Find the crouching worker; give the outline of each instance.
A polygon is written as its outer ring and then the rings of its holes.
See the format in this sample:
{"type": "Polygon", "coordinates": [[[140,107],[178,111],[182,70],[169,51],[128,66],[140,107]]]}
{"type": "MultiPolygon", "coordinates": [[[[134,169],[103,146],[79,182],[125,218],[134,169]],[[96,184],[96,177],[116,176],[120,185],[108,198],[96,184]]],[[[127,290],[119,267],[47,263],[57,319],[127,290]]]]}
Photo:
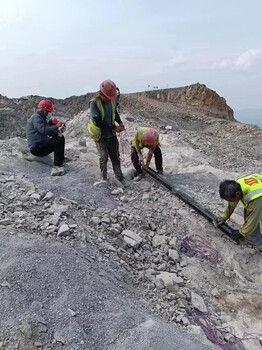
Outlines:
{"type": "Polygon", "coordinates": [[[36,156],[42,157],[54,152],[54,167],[53,167],[50,175],[55,176],[63,175],[65,171],[63,167],[65,144],[65,139],[62,133],[64,130],[63,122],[57,121],[56,125],[50,125],[50,121],[52,117],[52,112],[54,111],[52,102],[49,100],[43,100],[39,102],[37,111],[30,118],[27,122],[26,131],[26,135],[29,148],[31,153],[36,156]]]}
{"type": "Polygon", "coordinates": [[[120,163],[119,143],[115,132],[121,132],[125,130],[124,125],[116,108],[116,104],[117,92],[115,83],[110,80],[105,80],[100,85],[100,90],[98,95],[90,101],[90,121],[87,127],[88,135],[95,140],[97,149],[99,154],[99,162],[102,180],[107,180],[107,170],[108,156],[110,158],[116,178],[122,183],[124,179],[120,163]],[[116,121],[119,125],[115,125],[116,121]]]}
{"type": "Polygon", "coordinates": [[[142,127],[137,129],[133,137],[131,144],[131,159],[134,167],[136,171],[135,176],[135,180],[137,181],[141,179],[143,175],[143,170],[148,167],[154,153],[156,169],[159,174],[163,174],[163,165],[162,154],[159,143],[159,135],[157,131],[153,128],[142,127]],[[146,147],[148,150],[147,157],[145,162],[143,158],[142,149],[146,147]]]}
{"type": "Polygon", "coordinates": [[[240,177],[235,180],[226,180],[220,183],[220,197],[228,201],[223,213],[214,221],[214,225],[217,226],[222,224],[230,218],[236,207],[239,201],[244,207],[244,224],[239,230],[235,230],[233,238],[237,243],[245,242],[262,251],[262,238],[259,221],[262,217],[262,174],[251,174],[251,175],[240,177]]]}

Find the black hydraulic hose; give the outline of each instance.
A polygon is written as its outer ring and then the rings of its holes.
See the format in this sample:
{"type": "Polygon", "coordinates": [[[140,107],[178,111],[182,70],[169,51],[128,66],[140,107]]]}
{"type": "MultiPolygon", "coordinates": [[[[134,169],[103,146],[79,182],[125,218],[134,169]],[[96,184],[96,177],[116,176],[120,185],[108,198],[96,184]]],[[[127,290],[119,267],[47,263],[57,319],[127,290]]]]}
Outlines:
{"type": "MultiPolygon", "coordinates": [[[[216,216],[207,209],[203,207],[203,206],[193,199],[190,196],[175,188],[175,186],[167,180],[164,176],[159,174],[151,168],[149,166],[146,170],[146,172],[167,188],[173,193],[187,204],[189,205],[210,222],[212,223],[216,216]]],[[[233,230],[228,224],[224,223],[224,224],[218,226],[218,228],[230,238],[232,239],[233,230]]]]}

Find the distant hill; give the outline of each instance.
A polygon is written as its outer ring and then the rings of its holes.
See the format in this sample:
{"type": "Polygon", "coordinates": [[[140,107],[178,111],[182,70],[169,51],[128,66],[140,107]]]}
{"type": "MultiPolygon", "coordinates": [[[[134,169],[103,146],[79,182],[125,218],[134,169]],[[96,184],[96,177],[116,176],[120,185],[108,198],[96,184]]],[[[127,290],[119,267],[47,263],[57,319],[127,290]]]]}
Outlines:
{"type": "Polygon", "coordinates": [[[235,117],[238,121],[249,124],[253,124],[257,125],[262,128],[262,108],[252,108],[250,109],[246,109],[236,110],[235,113],[235,117]]]}

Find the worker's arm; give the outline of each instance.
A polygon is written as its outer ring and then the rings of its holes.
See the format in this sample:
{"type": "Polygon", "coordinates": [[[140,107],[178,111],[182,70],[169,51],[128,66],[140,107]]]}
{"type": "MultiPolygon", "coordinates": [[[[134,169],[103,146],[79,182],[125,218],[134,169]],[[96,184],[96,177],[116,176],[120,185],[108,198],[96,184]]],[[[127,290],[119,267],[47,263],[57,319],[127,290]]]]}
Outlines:
{"type": "Polygon", "coordinates": [[[135,141],[134,145],[139,157],[139,160],[142,166],[144,163],[143,155],[142,153],[142,149],[139,145],[138,135],[138,131],[137,129],[134,135],[134,139],[135,141]]]}
{"type": "Polygon", "coordinates": [[[251,201],[246,209],[246,215],[245,221],[243,225],[239,230],[239,231],[243,236],[247,236],[253,232],[254,232],[259,223],[261,218],[262,205],[262,201],[259,197],[257,200],[251,201]]]}
{"type": "Polygon", "coordinates": [[[102,116],[97,105],[95,101],[91,101],[90,104],[90,116],[97,127],[102,128],[102,127],[104,128],[105,126],[102,119],[102,116]]]}
{"type": "Polygon", "coordinates": [[[55,125],[50,126],[44,121],[40,115],[35,115],[32,119],[32,124],[35,130],[37,130],[40,134],[44,135],[53,136],[57,136],[58,134],[58,127],[55,125]]]}
{"type": "Polygon", "coordinates": [[[150,147],[148,152],[147,154],[146,167],[148,167],[152,158],[154,151],[157,145],[155,146],[150,147]]]}
{"type": "Polygon", "coordinates": [[[125,130],[125,127],[117,110],[115,108],[115,121],[120,125],[116,126],[115,127],[116,132],[121,132],[125,130]]]}
{"type": "Polygon", "coordinates": [[[227,202],[226,206],[225,207],[224,212],[218,217],[224,220],[225,221],[227,221],[230,217],[234,211],[238,203],[238,201],[234,202],[227,202]]]}

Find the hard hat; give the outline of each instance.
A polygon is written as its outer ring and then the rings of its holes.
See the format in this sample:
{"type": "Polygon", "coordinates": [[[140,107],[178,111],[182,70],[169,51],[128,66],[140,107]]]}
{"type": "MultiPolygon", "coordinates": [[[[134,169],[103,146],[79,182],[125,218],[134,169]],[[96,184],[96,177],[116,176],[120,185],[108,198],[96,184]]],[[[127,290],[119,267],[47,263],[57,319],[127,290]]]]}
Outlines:
{"type": "Polygon", "coordinates": [[[107,99],[112,100],[116,99],[117,96],[116,87],[115,83],[111,80],[104,80],[100,85],[100,90],[101,92],[107,99]]]}
{"type": "Polygon", "coordinates": [[[150,146],[156,145],[158,141],[158,137],[159,137],[157,130],[156,130],[153,128],[147,128],[144,133],[144,144],[150,146]]]}
{"type": "Polygon", "coordinates": [[[39,103],[37,108],[43,110],[50,112],[53,112],[54,111],[52,102],[49,100],[41,100],[39,103]]]}

